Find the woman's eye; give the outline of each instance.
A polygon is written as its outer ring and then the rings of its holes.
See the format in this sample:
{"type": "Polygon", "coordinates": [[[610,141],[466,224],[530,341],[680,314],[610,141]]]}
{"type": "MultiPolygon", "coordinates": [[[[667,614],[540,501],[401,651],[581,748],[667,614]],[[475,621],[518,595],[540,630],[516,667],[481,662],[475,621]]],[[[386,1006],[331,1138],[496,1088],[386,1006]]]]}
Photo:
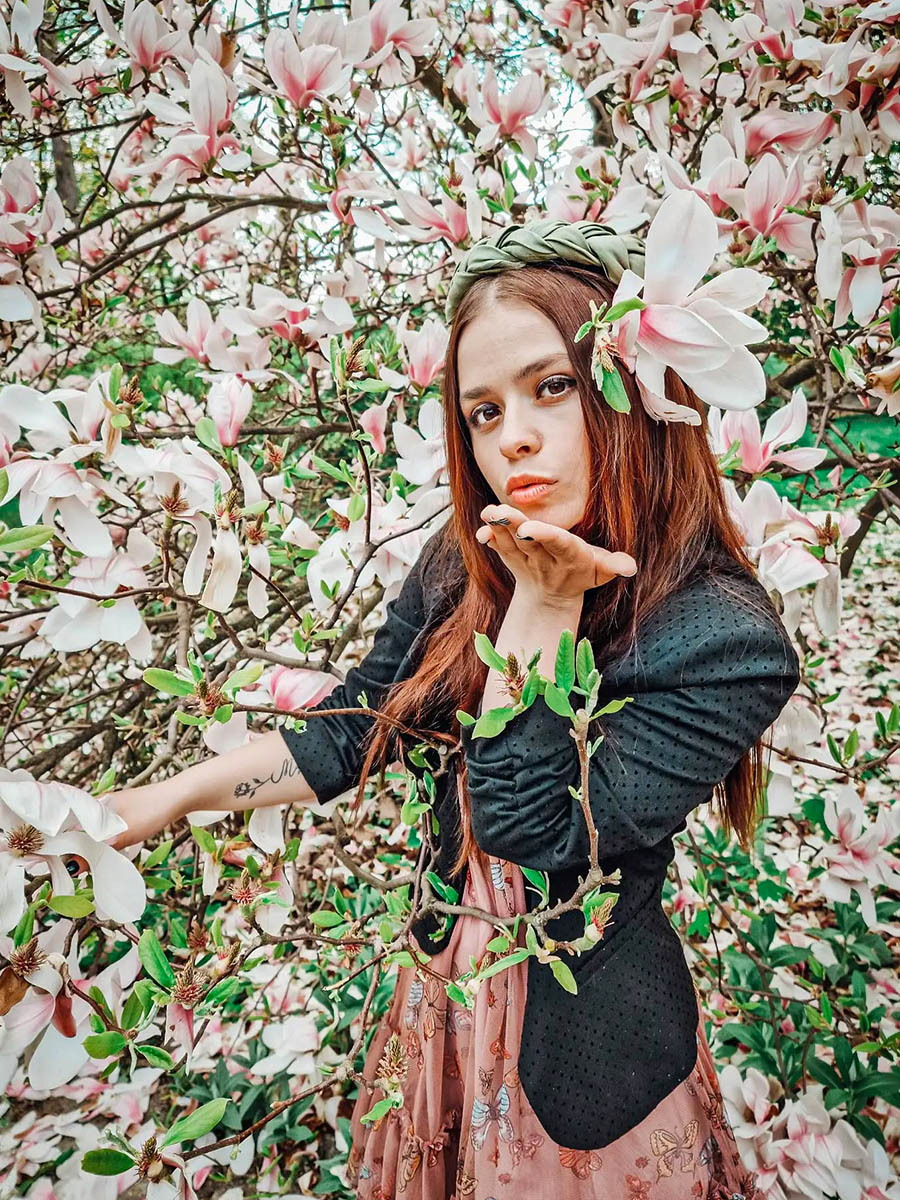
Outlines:
{"type": "Polygon", "coordinates": [[[575,386],[576,381],[570,377],[562,376],[554,376],[542,382],[538,389],[539,394],[543,388],[552,385],[563,385],[561,389],[552,391],[548,394],[552,396],[561,396],[573,386],[575,386]]]}
{"type": "Polygon", "coordinates": [[[476,419],[478,415],[483,413],[487,409],[497,408],[496,406],[491,404],[483,404],[474,409],[467,419],[467,424],[473,427],[479,427],[479,424],[476,419]]]}

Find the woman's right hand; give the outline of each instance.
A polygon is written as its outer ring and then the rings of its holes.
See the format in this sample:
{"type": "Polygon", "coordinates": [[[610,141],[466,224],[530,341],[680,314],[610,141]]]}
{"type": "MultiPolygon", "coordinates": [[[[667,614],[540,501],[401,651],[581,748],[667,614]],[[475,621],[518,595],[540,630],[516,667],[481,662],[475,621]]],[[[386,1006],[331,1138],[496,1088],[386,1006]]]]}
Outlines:
{"type": "Polygon", "coordinates": [[[127,822],[128,828],[109,840],[109,845],[118,850],[150,838],[167,826],[183,818],[187,810],[182,805],[173,789],[174,778],[164,781],[106,793],[102,798],[104,803],[127,822]]]}

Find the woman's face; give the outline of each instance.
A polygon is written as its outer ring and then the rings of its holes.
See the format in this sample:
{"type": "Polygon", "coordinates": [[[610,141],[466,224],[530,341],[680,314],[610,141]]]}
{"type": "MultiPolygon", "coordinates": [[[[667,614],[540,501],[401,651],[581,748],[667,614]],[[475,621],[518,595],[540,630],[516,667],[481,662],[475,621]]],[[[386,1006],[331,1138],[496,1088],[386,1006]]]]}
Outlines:
{"type": "Polygon", "coordinates": [[[461,412],[470,432],[475,461],[500,504],[511,505],[529,517],[568,529],[580,521],[586,508],[589,473],[589,454],[581,404],[565,342],[555,325],[537,310],[526,304],[497,300],[467,325],[459,339],[457,365],[461,412]],[[507,482],[524,473],[552,478],[553,484],[539,494],[508,492],[507,482]]]}

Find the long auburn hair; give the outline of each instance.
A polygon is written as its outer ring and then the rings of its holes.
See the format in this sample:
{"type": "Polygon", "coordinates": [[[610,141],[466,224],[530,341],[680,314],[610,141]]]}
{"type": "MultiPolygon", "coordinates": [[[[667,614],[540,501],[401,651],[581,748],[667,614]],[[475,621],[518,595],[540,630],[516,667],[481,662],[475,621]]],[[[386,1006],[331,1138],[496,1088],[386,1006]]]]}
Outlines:
{"type": "MultiPolygon", "coordinates": [[[[434,571],[451,581],[451,611],[427,634],[414,674],[389,686],[379,710],[388,720],[372,722],[354,809],[362,799],[365,783],[377,756],[383,774],[390,747],[403,742],[396,725],[419,730],[430,721],[454,743],[460,737],[456,709],[476,714],[489,671],[473,647],[476,630],[495,641],[514,590],[513,578],[495,552],[474,539],[484,505],[498,502],[477,466],[459,403],[457,356],[460,336],[469,322],[499,300],[528,303],[552,321],[564,338],[579,390],[589,450],[591,477],[585,513],[570,531],[592,544],[631,554],[639,571],[586,592],[576,639],[590,637],[598,669],[629,651],[641,623],[693,575],[713,572],[726,587],[728,572],[754,572],[740,532],[730,513],[708,436],[704,405],[670,368],[665,373],[666,396],[699,412],[700,424],[656,422],[644,409],[633,374],[618,364],[631,407],[630,414],[615,411],[598,392],[591,373],[592,336],[574,342],[575,333],[590,316],[589,300],[610,302],[615,288],[601,272],[565,262],[519,267],[476,280],[464,296],[452,321],[442,381],[445,445],[453,513],[435,538],[434,571]]],[[[765,772],[761,739],[742,756],[712,794],[724,827],[750,853],[765,772]]],[[[488,863],[473,837],[464,755],[457,750],[460,850],[450,872],[455,876],[473,855],[488,863]]]]}

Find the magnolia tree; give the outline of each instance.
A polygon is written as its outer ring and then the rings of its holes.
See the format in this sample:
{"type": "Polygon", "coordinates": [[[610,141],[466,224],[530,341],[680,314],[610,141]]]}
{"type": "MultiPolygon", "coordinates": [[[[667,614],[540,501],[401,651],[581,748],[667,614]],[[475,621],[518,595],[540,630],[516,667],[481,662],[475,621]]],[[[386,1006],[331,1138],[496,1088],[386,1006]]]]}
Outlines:
{"type": "MultiPolygon", "coordinates": [[[[704,400],[727,495],[752,560],[802,653],[804,681],[772,729],[767,816],[753,863],[711,823],[687,831],[665,897],[704,987],[728,1110],[744,1157],[768,1197],[897,1197],[900,1001],[894,969],[900,720],[888,664],[849,732],[822,673],[821,645],[841,645],[844,582],[864,538],[898,520],[897,419],[900,415],[900,225],[894,188],[900,138],[900,0],[851,5],[822,0],[467,5],[383,0],[268,12],[266,6],[103,0],[72,6],[0,0],[0,482],[4,764],[0,774],[0,1074],[8,1094],[0,1157],[3,1193],[45,1197],[113,1196],[139,1181],[152,1199],[205,1194],[345,1195],[349,1116],[367,1036],[389,1001],[396,967],[416,962],[407,931],[424,898],[450,915],[456,895],[411,874],[403,852],[421,847],[434,778],[404,769],[365,792],[362,833],[307,808],[256,809],[249,821],[208,811],[127,853],[108,844],[123,824],[103,798],[237,746],[319,702],[365,648],[426,539],[449,515],[438,384],[448,337],[442,307],[453,266],[474,238],[534,216],[591,220],[648,237],[646,275],[623,277],[612,308],[589,314],[599,401],[622,408],[617,366],[635,371],[642,402],[657,419],[696,422],[662,387],[669,366],[704,400]]],[[[370,1120],[390,1119],[398,1083],[385,1071],[370,1120]]],[[[530,933],[528,945],[568,987],[565,965],[530,933]]],[[[567,646],[553,688],[568,706],[567,646]]],[[[467,1001],[481,976],[443,982],[467,1001]]],[[[597,935],[596,908],[584,903],[586,942],[597,935]]]]}

